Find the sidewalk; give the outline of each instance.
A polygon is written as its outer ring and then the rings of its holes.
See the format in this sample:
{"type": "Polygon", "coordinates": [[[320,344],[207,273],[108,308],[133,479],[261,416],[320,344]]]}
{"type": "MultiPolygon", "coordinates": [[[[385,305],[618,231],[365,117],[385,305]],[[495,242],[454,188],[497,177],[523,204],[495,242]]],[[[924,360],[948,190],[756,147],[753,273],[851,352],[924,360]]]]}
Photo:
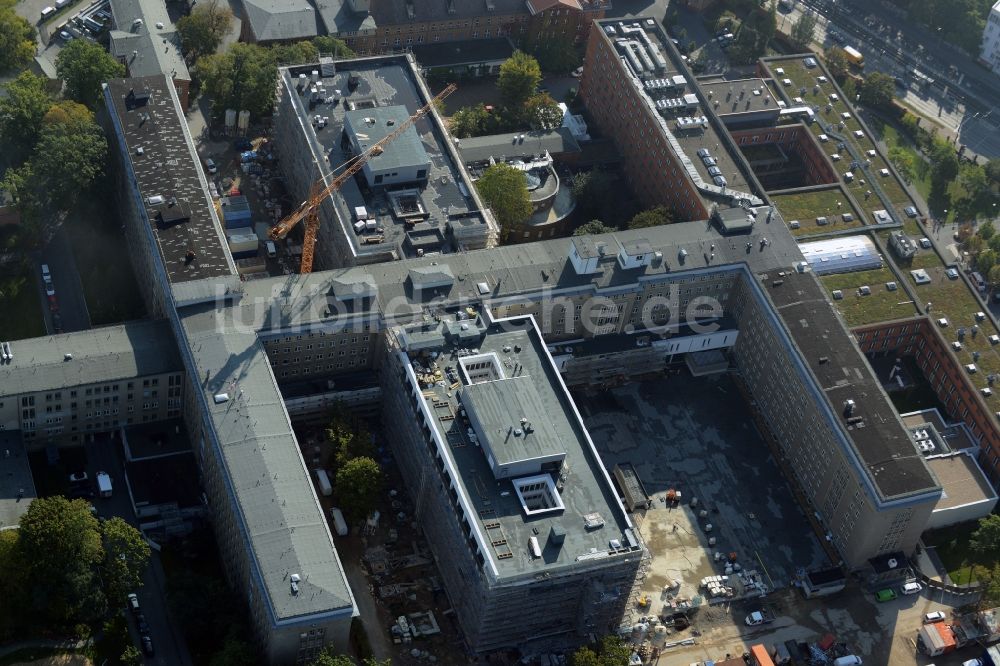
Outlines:
{"type": "Polygon", "coordinates": [[[74,651],[79,650],[89,645],[94,641],[91,637],[87,639],[74,641],[70,639],[48,639],[28,640],[10,644],[0,647],[0,658],[5,657],[18,651],[33,648],[48,648],[69,651],[74,651]]]}

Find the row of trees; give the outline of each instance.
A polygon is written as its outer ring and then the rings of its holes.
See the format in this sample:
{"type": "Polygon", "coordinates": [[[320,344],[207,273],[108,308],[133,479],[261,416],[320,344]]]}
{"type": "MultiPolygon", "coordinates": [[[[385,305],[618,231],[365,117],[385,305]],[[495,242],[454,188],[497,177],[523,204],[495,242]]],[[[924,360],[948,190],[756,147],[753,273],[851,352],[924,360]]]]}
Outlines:
{"type": "Polygon", "coordinates": [[[18,0],[0,0],[0,73],[19,70],[28,66],[35,54],[35,29],[27,20],[16,14],[14,9],[18,0]]]}
{"type": "Polygon", "coordinates": [[[383,485],[383,476],[380,466],[376,460],[377,452],[370,433],[361,422],[352,420],[345,410],[336,410],[324,434],[332,450],[331,467],[334,473],[334,487],[341,507],[351,521],[362,520],[374,510],[383,485]]]}
{"type": "Polygon", "coordinates": [[[522,51],[515,51],[512,57],[501,65],[497,84],[501,97],[501,104],[496,108],[488,108],[483,104],[458,109],[450,118],[450,130],[458,139],[524,129],[549,129],[560,126],[563,112],[549,94],[537,92],[543,76],[538,60],[522,51]]]}
{"type": "Polygon", "coordinates": [[[7,170],[0,181],[0,188],[8,192],[17,205],[23,221],[22,229],[28,237],[43,238],[45,229],[62,216],[104,171],[108,154],[108,146],[104,134],[96,122],[94,112],[100,103],[102,81],[124,75],[124,67],[98,45],[88,40],[75,40],[64,47],[56,60],[57,73],[64,80],[67,99],[57,100],[49,91],[46,79],[24,71],[6,86],[6,96],[0,99],[0,141],[4,145],[7,170]]]}
{"type": "Polygon", "coordinates": [[[892,0],[893,3],[909,12],[909,17],[937,32],[943,38],[961,47],[973,56],[978,56],[983,33],[993,0],[892,0]]]}
{"type": "Polygon", "coordinates": [[[278,67],[283,66],[316,62],[321,51],[325,53],[335,51],[344,56],[354,55],[340,40],[325,36],[313,40],[267,47],[246,43],[234,43],[223,53],[208,52],[200,55],[193,69],[194,78],[199,82],[202,92],[212,99],[212,114],[220,118],[227,109],[248,109],[254,118],[269,115],[274,107],[278,67]]]}
{"type": "Polygon", "coordinates": [[[141,586],[141,576],[150,556],[149,546],[137,530],[118,517],[99,522],[92,514],[89,502],[54,496],[34,500],[19,521],[19,529],[0,531],[0,599],[0,638],[8,639],[44,626],[53,634],[73,632],[77,635],[90,633],[82,625],[94,625],[107,615],[109,610],[124,607],[127,593],[141,586]]]}

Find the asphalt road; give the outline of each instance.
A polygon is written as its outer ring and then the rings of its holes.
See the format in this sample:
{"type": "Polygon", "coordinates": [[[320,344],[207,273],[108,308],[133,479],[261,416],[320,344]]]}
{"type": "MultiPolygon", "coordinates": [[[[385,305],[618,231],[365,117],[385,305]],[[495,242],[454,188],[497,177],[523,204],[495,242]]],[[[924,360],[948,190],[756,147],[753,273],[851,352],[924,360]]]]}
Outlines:
{"type": "MultiPolygon", "coordinates": [[[[150,627],[150,634],[154,645],[155,656],[145,659],[145,663],[166,666],[190,666],[191,659],[182,635],[170,617],[166,602],[165,579],[158,553],[154,549],[148,566],[143,574],[143,587],[136,591],[140,602],[140,607],[150,627]]],[[[96,498],[92,500],[101,517],[118,516],[138,528],[138,522],[133,512],[126,483],[119,440],[109,440],[107,435],[96,436],[95,442],[86,442],[87,471],[91,479],[95,479],[97,471],[107,471],[112,478],[113,494],[110,498],[96,498]]],[[[129,631],[135,645],[141,649],[138,632],[133,618],[129,612],[129,631]]]]}
{"type": "Polygon", "coordinates": [[[56,333],[56,316],[59,320],[61,331],[68,332],[86,330],[90,328],[90,320],[82,284],[77,269],[68,235],[64,230],[60,230],[49,244],[40,254],[35,270],[37,277],[37,288],[41,302],[47,333],[56,333]],[[58,305],[58,313],[53,312],[50,308],[41,278],[41,264],[48,264],[56,294],[55,298],[58,305]]]}
{"type": "Polygon", "coordinates": [[[1000,105],[1000,90],[995,75],[977,63],[963,51],[947,43],[915,23],[905,21],[877,3],[864,0],[804,0],[784,19],[790,26],[804,8],[813,10],[822,16],[817,36],[827,45],[835,43],[824,34],[828,23],[835,25],[837,30],[847,37],[846,43],[855,47],[866,56],[866,71],[879,71],[902,77],[907,84],[906,100],[926,115],[939,120],[959,135],[959,142],[975,153],[987,157],[1000,156],[1000,132],[997,124],[1000,120],[991,111],[1000,105]],[[914,70],[932,78],[937,83],[927,88],[919,85],[919,77],[914,70]]]}

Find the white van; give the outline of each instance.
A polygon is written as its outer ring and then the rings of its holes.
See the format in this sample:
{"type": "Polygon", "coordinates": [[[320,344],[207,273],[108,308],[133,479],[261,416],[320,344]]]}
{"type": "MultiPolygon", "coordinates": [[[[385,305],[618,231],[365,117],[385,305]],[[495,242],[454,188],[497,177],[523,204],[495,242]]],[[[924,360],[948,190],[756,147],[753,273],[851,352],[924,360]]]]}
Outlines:
{"type": "Polygon", "coordinates": [[[841,657],[834,659],[833,666],[861,666],[862,662],[861,658],[855,655],[849,655],[841,657]]]}
{"type": "Polygon", "coordinates": [[[900,590],[902,594],[906,595],[910,595],[919,593],[922,589],[922,585],[920,583],[913,581],[908,582],[901,586],[900,590]]]}
{"type": "Polygon", "coordinates": [[[42,21],[46,20],[56,13],[57,9],[51,6],[46,6],[41,12],[41,19],[42,21]]]}

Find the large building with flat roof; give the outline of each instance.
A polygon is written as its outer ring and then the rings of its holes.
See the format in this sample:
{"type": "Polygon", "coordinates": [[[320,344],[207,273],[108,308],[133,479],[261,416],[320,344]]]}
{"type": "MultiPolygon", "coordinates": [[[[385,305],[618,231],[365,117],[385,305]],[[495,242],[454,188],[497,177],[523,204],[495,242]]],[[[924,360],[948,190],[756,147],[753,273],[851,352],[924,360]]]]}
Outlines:
{"type": "Polygon", "coordinates": [[[492,321],[488,312],[472,317],[462,311],[440,320],[394,328],[383,379],[384,408],[407,416],[392,420],[390,441],[414,497],[417,513],[444,574],[443,579],[468,643],[474,652],[489,652],[553,636],[609,632],[620,620],[644,550],[532,318],[492,321]]]}
{"type": "Polygon", "coordinates": [[[590,31],[580,94],[597,126],[614,141],[622,155],[625,174],[634,192],[645,206],[664,205],[680,220],[707,219],[713,206],[728,207],[743,201],[759,206],[761,189],[710,105],[702,95],[675,48],[654,19],[607,19],[594,22],[597,29],[590,31]]]}
{"type": "MultiPolygon", "coordinates": [[[[111,81],[104,86],[108,133],[116,139],[111,159],[131,258],[150,312],[164,321],[176,342],[184,376],[170,377],[171,407],[183,415],[192,440],[230,583],[245,595],[261,653],[269,663],[288,663],[312,660],[327,644],[346,648],[350,624],[357,611],[327,523],[313,488],[273,375],[256,332],[236,330],[221,335],[214,317],[198,318],[201,303],[237,299],[241,285],[172,81],[163,75],[111,81]]],[[[66,384],[53,377],[53,386],[66,384]]]]}
{"type": "MultiPolygon", "coordinates": [[[[483,205],[435,108],[364,167],[362,174],[348,180],[319,207],[320,227],[315,256],[315,267],[324,268],[356,265],[493,246],[497,240],[497,226],[483,205]]],[[[339,172],[337,168],[387,134],[432,99],[410,56],[402,55],[323,63],[318,65],[282,68],[279,74],[279,97],[274,133],[284,152],[280,165],[294,200],[306,200],[312,183],[320,179],[327,183],[339,172]]]]}

